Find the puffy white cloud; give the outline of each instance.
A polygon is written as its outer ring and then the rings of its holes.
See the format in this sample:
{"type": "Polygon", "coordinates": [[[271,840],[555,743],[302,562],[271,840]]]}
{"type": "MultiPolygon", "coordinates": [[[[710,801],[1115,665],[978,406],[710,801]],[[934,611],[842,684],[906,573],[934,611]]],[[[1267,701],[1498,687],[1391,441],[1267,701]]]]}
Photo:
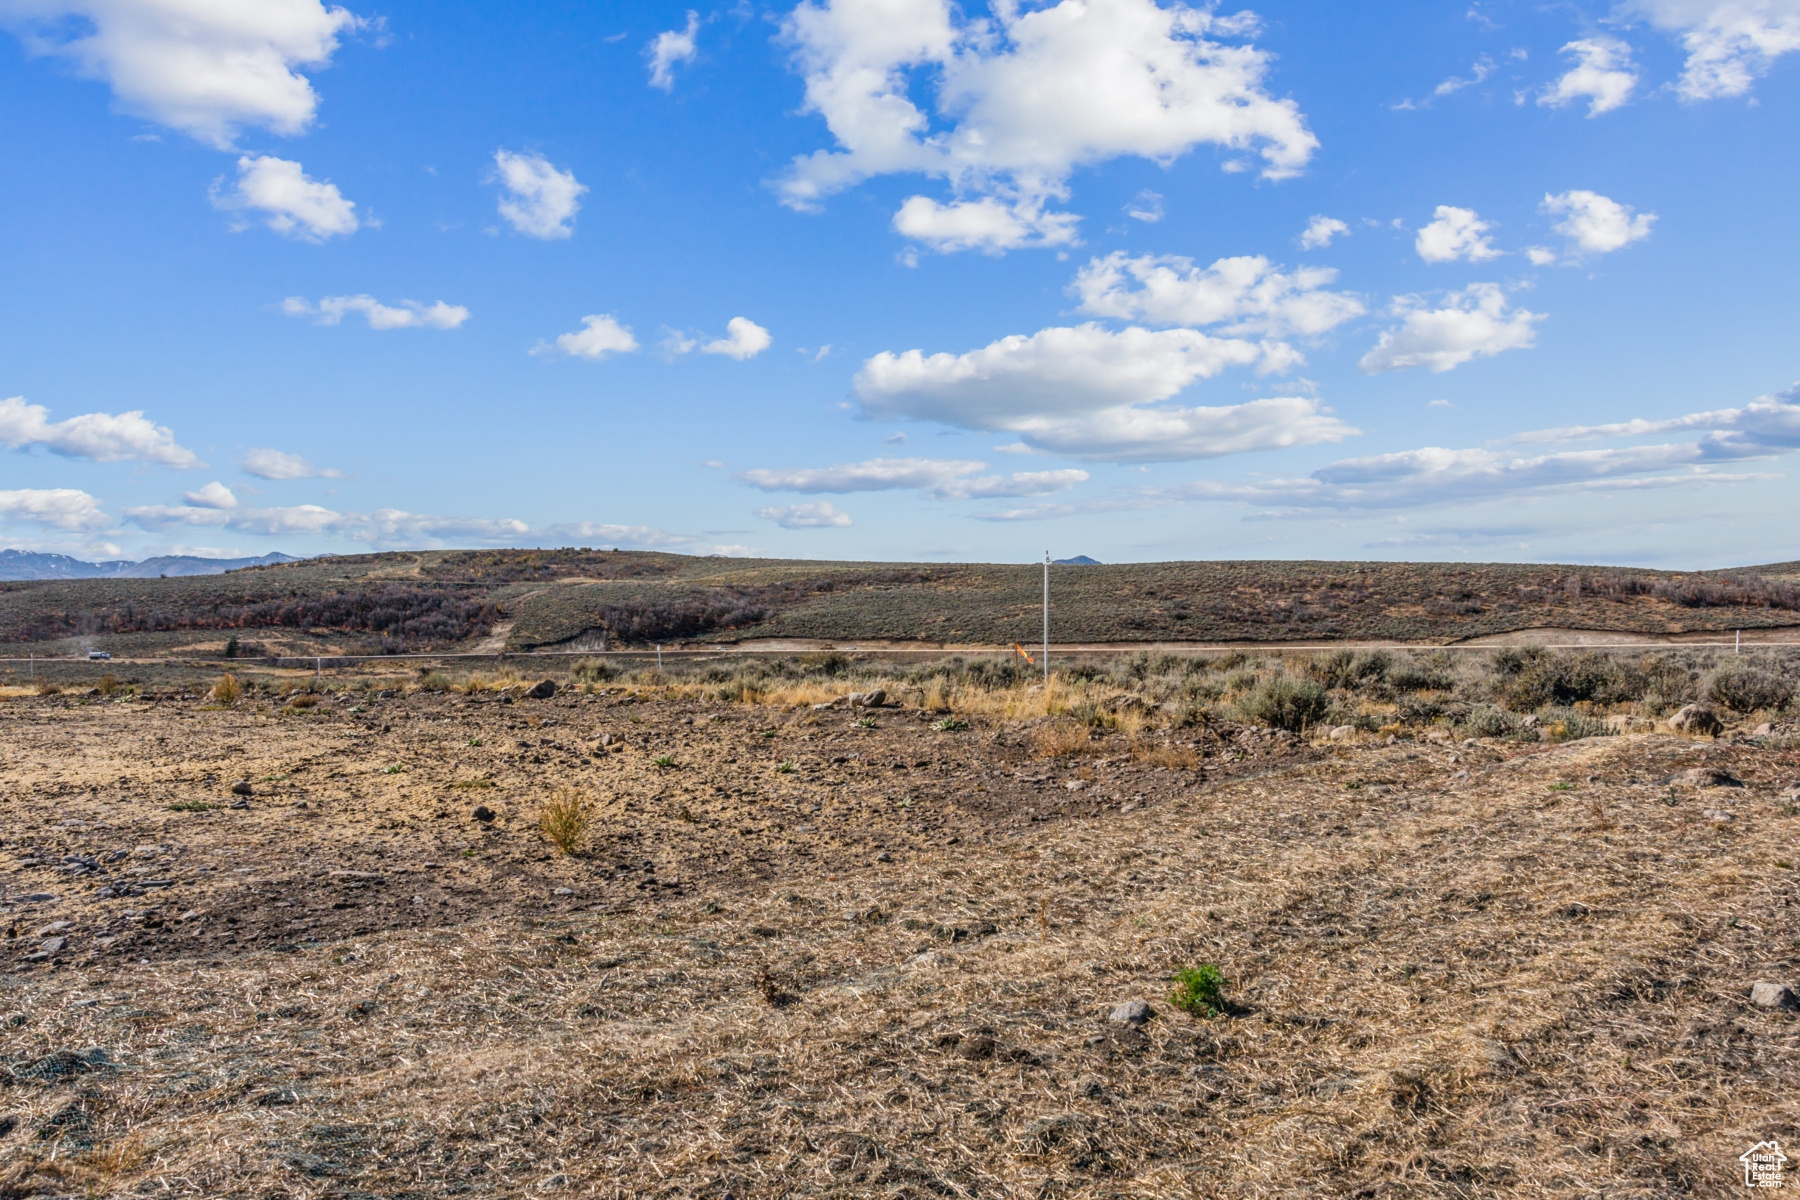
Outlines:
{"type": "Polygon", "coordinates": [[[1253,32],[1253,18],[1143,0],[1067,0],[1041,7],[996,4],[991,17],[963,18],[948,0],[809,0],[795,8],[783,25],[806,85],[806,110],[822,115],[839,148],[798,157],[777,186],[784,203],[802,209],[874,175],[917,172],[949,180],[961,201],[994,199],[993,207],[910,205],[905,224],[947,248],[1055,244],[1072,235],[1073,217],[1042,212],[1046,201],[1064,198],[1068,176],[1083,166],[1127,155],[1168,162],[1206,142],[1243,156],[1258,153],[1270,178],[1297,174],[1318,145],[1293,101],[1273,99],[1263,88],[1270,56],[1253,46],[1228,44],[1253,32]],[[914,80],[934,81],[937,126],[912,93],[914,80]]]}
{"type": "Polygon", "coordinates": [[[1547,247],[1539,246],[1531,246],[1526,248],[1525,253],[1532,266],[1547,266],[1556,262],[1558,257],[1555,251],[1547,247]]]}
{"type": "Polygon", "coordinates": [[[727,322],[727,337],[708,342],[699,347],[701,353],[726,356],[738,361],[743,361],[755,356],[768,348],[772,341],[770,332],[746,317],[734,317],[727,322]]]}
{"type": "Polygon", "coordinates": [[[816,501],[791,506],[767,507],[756,510],[756,515],[760,518],[774,521],[783,528],[794,529],[836,528],[851,526],[851,517],[827,501],[816,501]]]}
{"type": "Polygon", "coordinates": [[[1184,256],[1128,256],[1120,251],[1105,257],[1093,259],[1079,272],[1070,290],[1081,299],[1080,309],[1087,314],[1166,325],[1223,325],[1227,334],[1319,335],[1367,311],[1353,295],[1320,290],[1337,279],[1337,271],[1327,268],[1304,268],[1285,274],[1260,255],[1219,259],[1203,269],[1184,256]]]}
{"type": "Polygon", "coordinates": [[[253,448],[247,452],[239,466],[245,473],[258,478],[275,481],[309,478],[342,478],[342,472],[335,469],[318,467],[301,456],[283,452],[270,448],[253,448]]]}
{"type": "Polygon", "coordinates": [[[1544,316],[1522,309],[1510,310],[1501,286],[1491,283],[1478,283],[1444,297],[1444,307],[1428,309],[1418,297],[1398,297],[1393,311],[1404,319],[1401,325],[1382,334],[1377,345],[1359,361],[1359,369],[1369,374],[1423,366],[1435,373],[1446,372],[1474,358],[1494,355],[1507,350],[1527,348],[1535,344],[1535,324],[1544,316]]]}
{"type": "Polygon", "coordinates": [[[854,383],[865,412],[874,417],[926,419],[966,428],[1015,432],[1029,446],[1071,456],[1107,461],[1168,461],[1331,440],[1356,432],[1307,400],[1273,399],[1220,408],[1144,408],[1167,400],[1192,383],[1234,366],[1287,367],[1295,357],[1285,344],[1213,337],[1192,328],[1152,331],[1135,326],[1116,333],[1091,323],[1008,337],[962,355],[884,352],[866,360],[854,383]]]}
{"type": "Polygon", "coordinates": [[[1688,54],[1677,90],[1684,99],[1695,101],[1741,95],[1749,90],[1755,78],[1767,73],[1778,56],[1800,50],[1800,0],[1629,0],[1625,10],[1648,20],[1656,28],[1678,36],[1688,54]]]}
{"type": "Polygon", "coordinates": [[[572,172],[559,170],[539,154],[515,154],[501,148],[495,152],[496,176],[505,191],[498,201],[498,211],[518,232],[541,239],[551,240],[571,237],[574,217],[580,206],[580,198],[589,189],[578,182],[572,172]]]}
{"type": "Polygon", "coordinates": [[[1574,242],[1580,251],[1591,254],[1609,253],[1648,236],[1657,217],[1654,213],[1634,214],[1633,208],[1589,190],[1573,190],[1558,194],[1546,194],[1541,206],[1543,213],[1564,217],[1553,227],[1574,242]]]}
{"type": "Polygon", "coordinates": [[[1427,262],[1437,263],[1464,260],[1471,262],[1485,261],[1500,256],[1486,235],[1490,227],[1474,210],[1439,204],[1434,211],[1434,220],[1420,229],[1415,240],[1416,252],[1427,262]]]}
{"type": "Polygon", "coordinates": [[[97,499],[83,491],[72,489],[16,489],[0,491],[0,522],[26,522],[64,530],[82,531],[101,529],[111,525],[111,519],[103,512],[97,499]]]}
{"type": "MultiPolygon", "coordinates": [[[[236,213],[263,212],[266,226],[281,235],[319,243],[330,237],[351,234],[361,225],[353,202],[345,198],[333,183],[316,181],[305,174],[300,163],[265,155],[258,157],[239,157],[237,182],[231,191],[220,191],[220,181],[213,186],[211,199],[216,208],[236,213]]],[[[248,223],[240,218],[234,228],[246,228],[248,223]]]]}
{"type": "Polygon", "coordinates": [[[255,3],[229,3],[218,0],[7,0],[0,4],[0,18],[21,27],[31,50],[70,58],[84,75],[108,82],[123,110],[178,130],[221,149],[231,148],[240,128],[251,125],[289,136],[304,133],[314,118],[318,98],[298,68],[324,67],[337,49],[339,34],[362,23],[349,11],[310,0],[259,0],[255,3]]]}
{"type": "Polygon", "coordinates": [[[1575,59],[1575,65],[1539,96],[1538,104],[1560,107],[1583,97],[1589,99],[1589,118],[1619,108],[1627,102],[1638,81],[1629,44],[1607,35],[1570,41],[1561,50],[1575,59]]]}
{"type": "Polygon", "coordinates": [[[226,510],[238,507],[239,501],[233,492],[221,482],[214,481],[193,492],[185,493],[183,498],[188,505],[203,508],[226,510]]]}
{"type": "Polygon", "coordinates": [[[338,325],[346,313],[361,312],[371,329],[421,328],[456,329],[470,317],[468,308],[437,301],[428,306],[416,301],[402,300],[399,307],[385,305],[365,294],[350,296],[325,296],[315,305],[300,297],[288,297],[282,302],[281,311],[292,316],[313,316],[320,325],[338,325]]]}
{"type": "Polygon", "coordinates": [[[583,329],[559,335],[553,345],[540,345],[531,351],[535,354],[553,354],[559,352],[570,356],[598,360],[612,353],[629,353],[638,349],[639,345],[629,328],[619,324],[613,316],[606,314],[590,314],[582,318],[583,329]]]}
{"type": "MultiPolygon", "coordinates": [[[[694,536],[669,532],[659,527],[583,521],[553,524],[544,528],[543,533],[575,543],[630,549],[662,549],[674,547],[692,547],[697,540],[694,536]]],[[[744,549],[740,547],[714,547],[714,552],[722,553],[744,549]]]]}
{"type": "Polygon", "coordinates": [[[1203,407],[1116,407],[1074,417],[1041,417],[1021,420],[1010,426],[1033,448],[1092,461],[1144,463],[1193,460],[1338,441],[1360,433],[1312,399],[1301,397],[1274,397],[1234,405],[1203,407]]]}
{"type": "Polygon", "coordinates": [[[756,469],[742,473],[738,478],[762,490],[810,493],[841,493],[918,488],[933,498],[958,500],[982,497],[1039,495],[1062,490],[1089,479],[1088,471],[1070,469],[978,476],[987,465],[980,461],[915,458],[876,458],[857,463],[838,464],[830,467],[781,470],[756,469]]]}
{"type": "Polygon", "coordinates": [[[696,57],[696,39],[700,21],[696,11],[688,10],[686,27],[682,30],[661,32],[646,46],[644,51],[650,75],[649,85],[669,93],[674,85],[673,69],[677,64],[690,62],[696,57]]]}
{"type": "Polygon", "coordinates": [[[894,230],[943,253],[972,249],[994,254],[1017,248],[1071,244],[1077,241],[1076,230],[1079,218],[1070,213],[1043,212],[1043,198],[1036,197],[1007,202],[991,198],[942,204],[930,198],[918,194],[905,200],[893,219],[894,230]]]}
{"type": "Polygon", "coordinates": [[[0,400],[0,444],[16,450],[38,445],[57,455],[103,462],[143,460],[179,469],[200,465],[195,453],[176,444],[172,430],[149,421],[140,410],[118,414],[96,413],[80,415],[55,423],[48,421],[49,410],[17,396],[0,400]]]}
{"type": "Polygon", "coordinates": [[[1322,215],[1315,215],[1300,236],[1299,243],[1303,249],[1313,249],[1327,247],[1336,236],[1349,236],[1350,228],[1344,221],[1322,215]]]}

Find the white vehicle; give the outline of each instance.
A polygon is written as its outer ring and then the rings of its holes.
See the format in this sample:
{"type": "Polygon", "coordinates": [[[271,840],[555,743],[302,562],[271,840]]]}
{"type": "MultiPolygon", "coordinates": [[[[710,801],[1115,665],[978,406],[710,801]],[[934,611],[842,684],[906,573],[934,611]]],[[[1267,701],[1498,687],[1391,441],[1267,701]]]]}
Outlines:
{"type": "Polygon", "coordinates": [[[112,657],[109,652],[98,650],[90,650],[87,656],[90,661],[95,661],[110,660],[112,657]]]}

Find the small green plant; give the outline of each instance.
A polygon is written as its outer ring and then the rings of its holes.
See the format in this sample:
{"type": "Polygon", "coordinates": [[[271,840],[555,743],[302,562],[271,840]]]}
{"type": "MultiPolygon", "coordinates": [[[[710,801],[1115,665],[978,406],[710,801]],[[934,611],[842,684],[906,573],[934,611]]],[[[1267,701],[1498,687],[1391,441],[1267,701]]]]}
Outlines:
{"type": "Polygon", "coordinates": [[[773,729],[762,730],[760,736],[766,739],[771,739],[777,736],[777,731],[773,729]]]}
{"type": "Polygon", "coordinates": [[[451,787],[462,790],[480,790],[493,788],[497,786],[491,778],[480,777],[456,782],[451,787]]]}
{"type": "Polygon", "coordinates": [[[290,773],[284,773],[280,774],[273,774],[262,777],[261,782],[268,783],[280,782],[290,778],[290,773]]]}
{"type": "Polygon", "coordinates": [[[862,716],[853,722],[854,728],[873,729],[878,727],[878,723],[875,718],[868,716],[862,716]]]}
{"type": "Polygon", "coordinates": [[[1563,792],[1572,791],[1576,790],[1576,785],[1570,782],[1564,781],[1560,781],[1550,786],[1550,790],[1554,791],[1563,792]]]}
{"type": "Polygon", "coordinates": [[[1176,986],[1169,996],[1170,1004],[1192,1015],[1205,1018],[1223,1015],[1226,1011],[1223,990],[1226,981],[1218,968],[1211,964],[1203,964],[1198,967],[1178,970],[1174,978],[1176,986]]]}
{"type": "Polygon", "coordinates": [[[932,723],[931,728],[936,731],[943,732],[954,732],[968,729],[969,725],[966,721],[953,717],[946,717],[932,723]]]}
{"type": "Polygon", "coordinates": [[[654,757],[652,763],[655,767],[666,769],[675,767],[675,761],[672,755],[666,754],[654,757]]]}
{"type": "Polygon", "coordinates": [[[466,743],[466,747],[478,748],[484,745],[482,738],[469,738],[466,743]]]}
{"type": "Polygon", "coordinates": [[[461,851],[461,853],[463,858],[472,858],[477,857],[478,851],[472,848],[461,851]]]}
{"type": "Polygon", "coordinates": [[[202,801],[194,800],[176,802],[167,806],[169,811],[182,812],[198,812],[211,811],[218,806],[202,801]]]}
{"type": "Polygon", "coordinates": [[[401,774],[406,772],[408,768],[403,764],[396,763],[383,768],[382,773],[389,775],[401,774]]]}
{"type": "Polygon", "coordinates": [[[789,774],[793,773],[797,770],[792,760],[784,760],[775,767],[776,773],[789,774]]]}

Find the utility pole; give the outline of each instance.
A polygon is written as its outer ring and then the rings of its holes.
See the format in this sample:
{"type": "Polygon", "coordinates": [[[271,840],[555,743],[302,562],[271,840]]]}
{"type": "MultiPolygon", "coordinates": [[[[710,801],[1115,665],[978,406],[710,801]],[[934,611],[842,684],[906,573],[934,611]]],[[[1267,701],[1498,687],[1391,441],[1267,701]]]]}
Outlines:
{"type": "Polygon", "coordinates": [[[1048,648],[1049,642],[1049,567],[1051,563],[1050,552],[1046,551],[1044,562],[1043,589],[1043,630],[1042,661],[1044,681],[1047,687],[1049,672],[1048,648]]]}

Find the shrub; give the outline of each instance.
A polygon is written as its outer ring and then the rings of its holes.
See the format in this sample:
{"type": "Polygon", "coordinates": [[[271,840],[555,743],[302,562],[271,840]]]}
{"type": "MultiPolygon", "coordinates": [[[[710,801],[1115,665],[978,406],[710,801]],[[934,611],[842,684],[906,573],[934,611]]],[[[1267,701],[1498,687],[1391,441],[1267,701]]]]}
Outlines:
{"type": "Polygon", "coordinates": [[[102,676],[97,684],[97,690],[104,696],[111,696],[119,690],[119,682],[114,674],[108,673],[102,676]]]}
{"type": "Polygon", "coordinates": [[[1779,710],[1786,707],[1794,693],[1794,685],[1785,678],[1748,664],[1733,664],[1718,671],[1706,686],[1709,699],[1735,712],[1748,713],[1763,710],[1779,710]]]}
{"type": "Polygon", "coordinates": [[[1445,691],[1453,689],[1456,681],[1453,666],[1449,661],[1440,658],[1404,662],[1389,668],[1386,674],[1386,682],[1396,690],[1404,692],[1429,691],[1445,691]]]}
{"type": "Polygon", "coordinates": [[[651,764],[662,769],[674,768],[675,761],[672,755],[664,754],[654,757],[651,764]]]}
{"type": "Polygon", "coordinates": [[[223,654],[225,658],[235,658],[239,656],[240,650],[240,643],[237,635],[232,635],[227,641],[224,647],[223,654]]]}
{"type": "Polygon", "coordinates": [[[1034,749],[1039,756],[1054,758],[1088,751],[1093,744],[1088,730],[1080,725],[1064,721],[1040,726],[1033,734],[1034,749]]]}
{"type": "Polygon", "coordinates": [[[946,717],[931,724],[933,730],[941,732],[950,732],[966,730],[970,727],[967,722],[953,717],[946,717]]]}
{"type": "Polygon", "coordinates": [[[1462,737],[1497,738],[1512,736],[1519,732],[1520,727],[1516,719],[1499,707],[1488,705],[1482,705],[1471,709],[1457,729],[1462,737]]]}
{"type": "Polygon", "coordinates": [[[1324,687],[1355,690],[1370,684],[1384,681],[1392,665],[1392,657],[1384,651],[1360,652],[1339,650],[1323,658],[1316,658],[1307,664],[1307,673],[1324,687]]]}
{"type": "Polygon", "coordinates": [[[1542,654],[1520,664],[1498,690],[1506,705],[1516,711],[1530,711],[1546,705],[1568,706],[1578,702],[1616,703],[1641,699],[1648,687],[1648,680],[1637,668],[1602,653],[1589,651],[1565,655],[1542,654]]]}
{"type": "Polygon", "coordinates": [[[227,705],[235,703],[243,697],[244,688],[234,674],[227,673],[218,680],[211,690],[211,696],[218,703],[227,705]]]}
{"type": "Polygon", "coordinates": [[[592,806],[584,794],[574,788],[563,788],[557,790],[545,803],[540,813],[539,826],[545,840],[561,853],[572,856],[577,854],[586,846],[593,815],[592,806]]]}
{"type": "Polygon", "coordinates": [[[1237,703],[1239,714],[1245,721],[1300,733],[1308,725],[1318,722],[1329,709],[1329,698],[1324,689],[1312,681],[1275,677],[1258,685],[1237,703]]]}
{"type": "Polygon", "coordinates": [[[1218,968],[1211,964],[1203,964],[1196,968],[1185,968],[1178,971],[1174,978],[1176,986],[1169,996],[1170,1003],[1191,1015],[1207,1018],[1223,1014],[1226,1010],[1223,991],[1226,981],[1218,968]]]}
{"type": "Polygon", "coordinates": [[[620,672],[613,664],[598,659],[583,659],[575,664],[572,674],[574,679],[580,682],[605,683],[617,678],[620,672]]]}
{"type": "Polygon", "coordinates": [[[1561,742],[1596,737],[1614,736],[1617,731],[1604,721],[1573,709],[1559,708],[1547,708],[1536,714],[1546,730],[1552,742],[1561,742]]]}
{"type": "Polygon", "coordinates": [[[49,696],[61,694],[62,690],[61,684],[46,680],[37,682],[34,690],[38,696],[49,696]]]}
{"type": "Polygon", "coordinates": [[[449,676],[439,671],[434,671],[425,675],[421,680],[419,686],[422,691],[430,692],[443,693],[453,690],[453,684],[449,676]]]}

